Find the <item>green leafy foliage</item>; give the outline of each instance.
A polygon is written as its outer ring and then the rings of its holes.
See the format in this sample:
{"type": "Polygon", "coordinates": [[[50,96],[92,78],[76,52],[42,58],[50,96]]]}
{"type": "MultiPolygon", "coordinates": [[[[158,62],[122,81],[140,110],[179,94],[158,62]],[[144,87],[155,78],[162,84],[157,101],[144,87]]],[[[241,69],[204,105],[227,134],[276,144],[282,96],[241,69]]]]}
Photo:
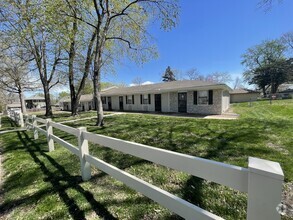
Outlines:
{"type": "Polygon", "coordinates": [[[279,85],[283,83],[288,82],[292,79],[293,67],[291,59],[286,60],[285,55],[285,51],[286,47],[281,41],[277,40],[273,40],[269,41],[265,41],[262,43],[253,47],[249,48],[246,53],[242,55],[242,64],[246,66],[246,70],[243,75],[245,80],[250,84],[254,84],[258,86],[265,93],[268,87],[272,88],[271,89],[271,94],[276,93],[279,85]]]}

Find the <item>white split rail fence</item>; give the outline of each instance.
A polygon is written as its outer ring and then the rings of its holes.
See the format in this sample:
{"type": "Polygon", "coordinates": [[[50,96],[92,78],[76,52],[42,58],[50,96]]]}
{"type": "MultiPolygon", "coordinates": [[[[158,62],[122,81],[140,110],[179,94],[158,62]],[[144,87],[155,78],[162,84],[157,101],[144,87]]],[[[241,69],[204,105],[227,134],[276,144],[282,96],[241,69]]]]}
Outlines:
{"type": "Polygon", "coordinates": [[[248,193],[247,216],[247,220],[278,220],[281,218],[277,208],[281,202],[282,188],[284,177],[283,172],[279,164],[275,162],[249,157],[248,168],[240,167],[205,159],[170,151],[136,143],[87,132],[86,128],[74,128],[58,123],[53,122],[49,119],[42,119],[35,116],[25,116],[25,123],[27,128],[32,128],[34,132],[34,138],[37,139],[39,133],[46,135],[48,143],[48,151],[54,151],[54,141],[63,146],[80,158],[80,162],[82,178],[85,181],[91,179],[91,165],[110,175],[135,190],[141,193],[177,214],[186,219],[224,219],[216,215],[184,200],[168,192],[150,184],[110,164],[91,155],[88,148],[88,142],[94,143],[128,154],[180,171],[233,188],[242,192],[248,193]],[[77,137],[78,141],[78,147],[75,146],[65,141],[53,134],[53,128],[61,130],[77,137]],[[45,125],[46,129],[41,128],[38,123],[45,125]]]}
{"type": "Polygon", "coordinates": [[[8,117],[10,118],[17,123],[20,127],[24,127],[24,120],[23,115],[21,111],[8,110],[7,113],[8,117]]]}
{"type": "Polygon", "coordinates": [[[2,118],[3,113],[0,113],[0,128],[2,127],[1,120],[1,116],[2,118]]]}

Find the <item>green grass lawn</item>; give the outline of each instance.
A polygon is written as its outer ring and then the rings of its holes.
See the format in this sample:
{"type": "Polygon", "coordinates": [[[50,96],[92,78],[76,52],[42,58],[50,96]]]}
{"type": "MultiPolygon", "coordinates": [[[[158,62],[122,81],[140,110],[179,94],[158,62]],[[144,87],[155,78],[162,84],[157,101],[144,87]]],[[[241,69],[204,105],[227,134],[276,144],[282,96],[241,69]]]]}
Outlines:
{"type": "MultiPolygon", "coordinates": [[[[93,117],[97,115],[97,112],[93,110],[92,111],[84,112],[79,112],[78,115],[74,116],[71,116],[71,112],[67,111],[59,111],[53,112],[52,120],[56,122],[61,122],[75,120],[91,117],[93,117]]],[[[37,115],[37,117],[44,118],[45,120],[44,112],[39,112],[35,113],[29,113],[32,115],[37,115]]],[[[104,115],[110,114],[112,113],[106,112],[104,112],[104,115]]]]}
{"type": "Polygon", "coordinates": [[[17,127],[19,126],[15,123],[15,122],[11,120],[7,117],[5,116],[1,116],[1,124],[0,131],[11,130],[15,129],[17,127]]]}
{"type": "MultiPolygon", "coordinates": [[[[169,219],[181,219],[166,209],[96,169],[92,171],[93,178],[86,182],[81,182],[78,158],[59,145],[55,144],[56,151],[48,153],[46,139],[42,135],[37,141],[33,140],[32,132],[17,132],[0,135],[0,145],[2,149],[4,174],[3,191],[1,198],[0,212],[4,219],[169,219]]],[[[193,119],[150,115],[119,115],[105,118],[106,124],[104,128],[97,128],[94,120],[80,121],[67,124],[74,127],[85,126],[92,132],[183,153],[236,165],[247,167],[248,157],[251,156],[280,162],[285,174],[285,182],[293,182],[293,100],[274,101],[271,106],[268,101],[264,102],[256,102],[250,107],[248,103],[237,104],[233,105],[234,112],[241,114],[240,120],[193,119]]],[[[246,219],[246,195],[217,184],[160,166],[147,161],[92,144],[90,144],[90,153],[124,170],[226,219],[246,219]]],[[[55,129],[54,133],[69,142],[77,145],[77,140],[71,136],[55,129]]]]}

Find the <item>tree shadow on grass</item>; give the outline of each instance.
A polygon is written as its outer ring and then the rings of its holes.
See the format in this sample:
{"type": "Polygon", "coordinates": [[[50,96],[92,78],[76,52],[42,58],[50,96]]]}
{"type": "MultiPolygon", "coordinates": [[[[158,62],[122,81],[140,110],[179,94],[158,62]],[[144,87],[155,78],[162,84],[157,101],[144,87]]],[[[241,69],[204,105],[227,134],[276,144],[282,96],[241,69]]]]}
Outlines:
{"type": "Polygon", "coordinates": [[[106,219],[116,219],[103,205],[95,200],[93,194],[88,191],[84,189],[79,185],[82,181],[81,177],[77,176],[72,176],[66,171],[64,167],[59,164],[51,157],[42,150],[40,146],[36,143],[24,132],[18,132],[18,137],[30,155],[46,177],[43,181],[47,181],[51,183],[52,187],[39,191],[33,195],[23,198],[5,203],[0,206],[1,213],[4,213],[19,205],[36,202],[43,197],[48,194],[58,193],[59,196],[67,207],[70,214],[72,218],[78,220],[85,219],[85,213],[76,203],[74,199],[69,196],[65,191],[69,189],[73,189],[81,193],[91,206],[92,210],[99,216],[106,219]],[[61,173],[60,177],[53,172],[49,170],[45,163],[39,159],[39,155],[46,159],[61,173]]]}
{"type": "Polygon", "coordinates": [[[1,128],[2,130],[6,128],[11,128],[11,127],[15,128],[13,127],[18,127],[17,123],[10,118],[8,117],[1,117],[1,123],[2,127],[1,128]]]}

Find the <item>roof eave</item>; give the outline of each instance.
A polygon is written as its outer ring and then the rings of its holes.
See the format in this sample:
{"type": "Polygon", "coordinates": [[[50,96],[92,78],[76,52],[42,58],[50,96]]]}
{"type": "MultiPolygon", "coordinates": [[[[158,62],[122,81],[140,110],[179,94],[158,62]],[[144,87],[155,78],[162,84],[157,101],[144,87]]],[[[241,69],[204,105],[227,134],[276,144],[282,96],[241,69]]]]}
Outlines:
{"type": "Polygon", "coordinates": [[[221,89],[231,91],[233,90],[228,86],[225,84],[214,84],[212,85],[193,86],[181,88],[157,89],[153,89],[141,91],[134,91],[115,93],[103,93],[102,91],[101,95],[107,96],[120,95],[124,95],[141,94],[152,94],[168,92],[188,91],[193,91],[198,89],[202,90],[203,89],[221,89]]]}

